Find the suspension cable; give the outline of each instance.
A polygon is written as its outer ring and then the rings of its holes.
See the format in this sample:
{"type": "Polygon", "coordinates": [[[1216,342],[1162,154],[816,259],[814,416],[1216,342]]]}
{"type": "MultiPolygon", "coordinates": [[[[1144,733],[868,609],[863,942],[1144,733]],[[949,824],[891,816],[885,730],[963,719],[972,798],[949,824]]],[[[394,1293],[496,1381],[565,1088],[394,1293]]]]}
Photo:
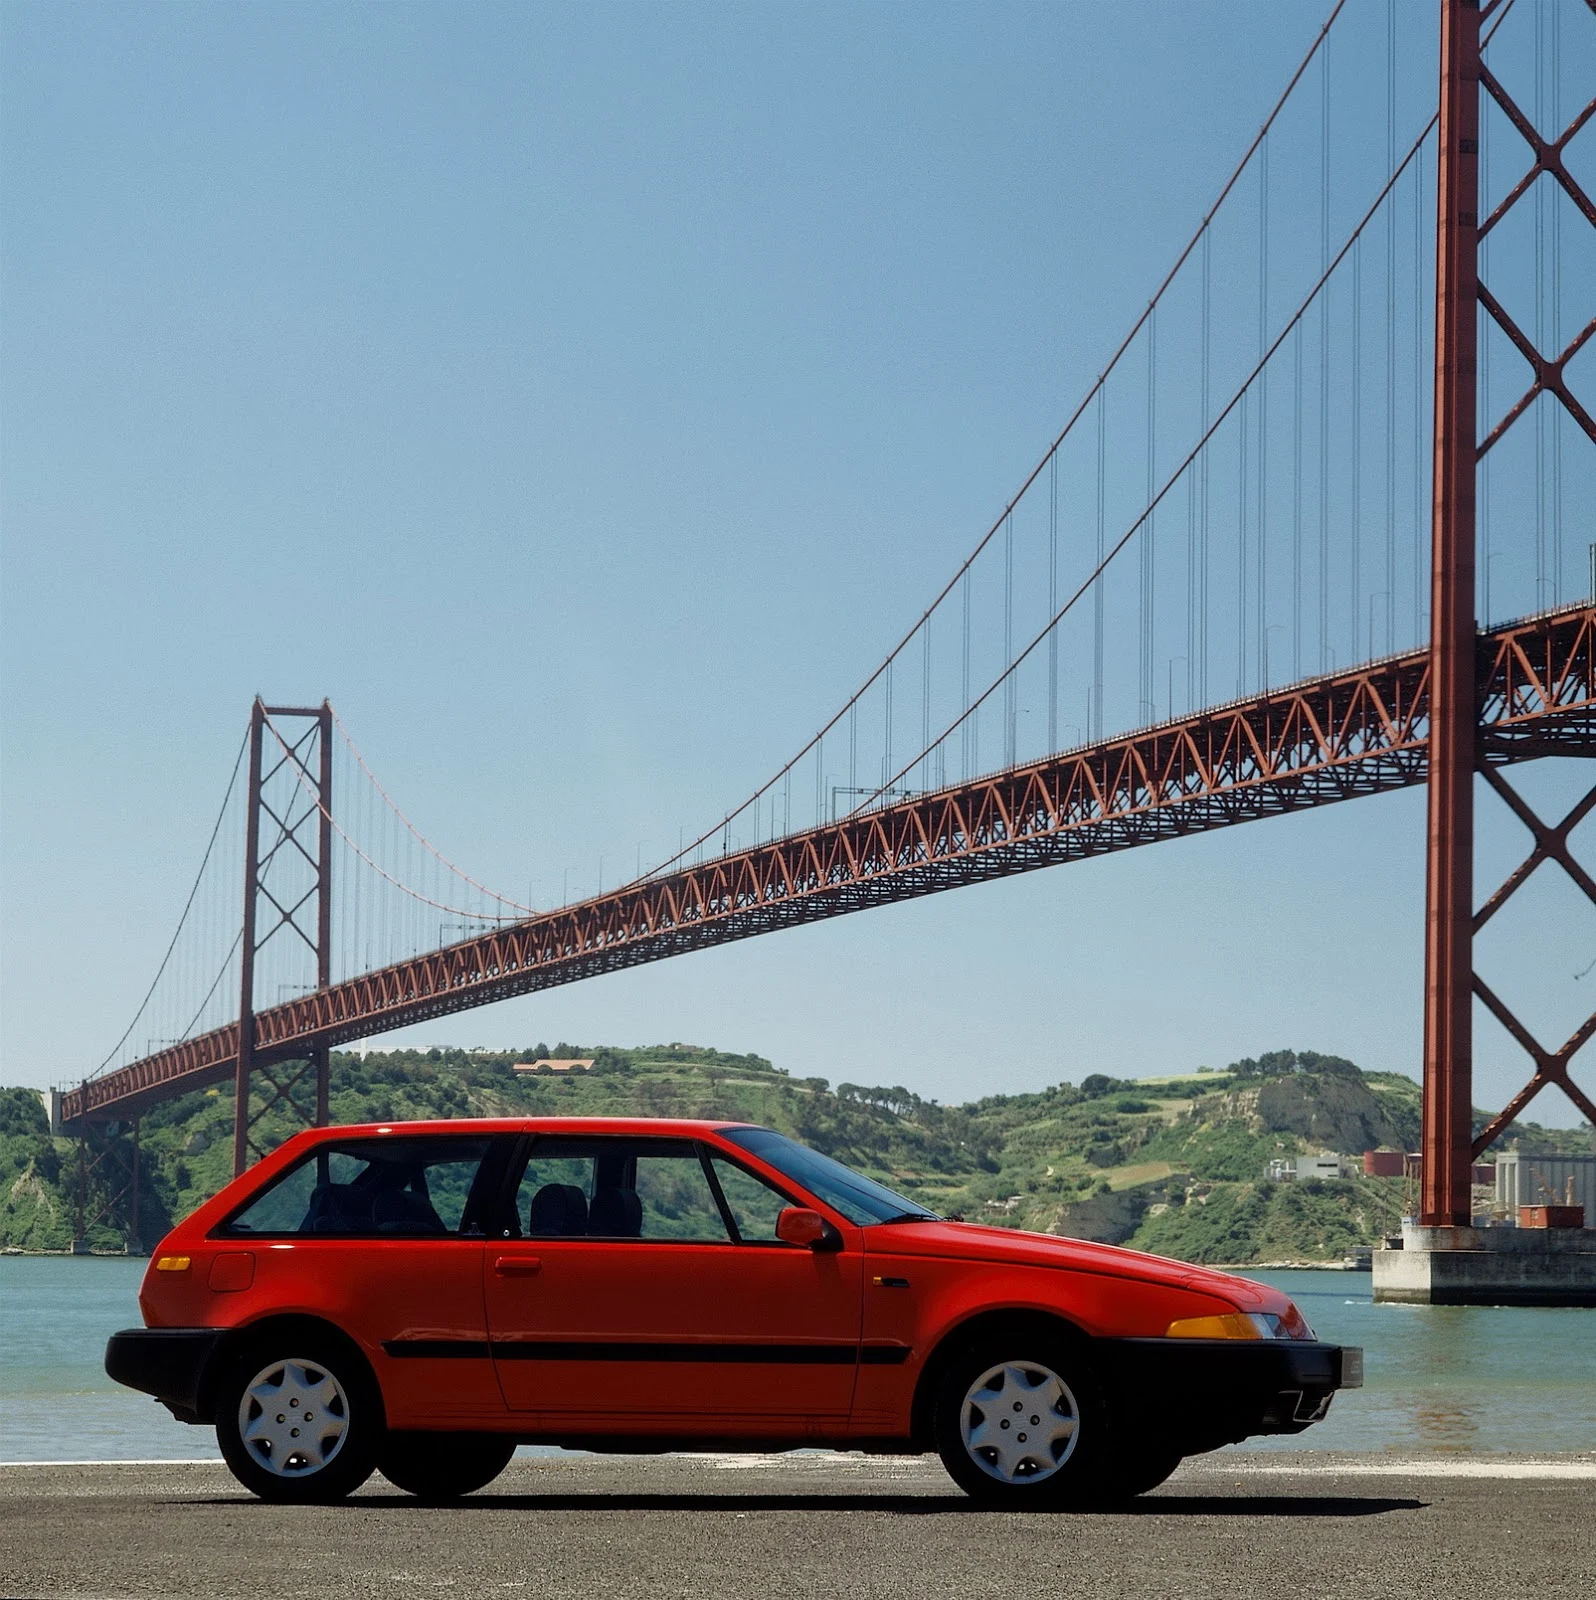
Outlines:
{"type": "Polygon", "coordinates": [[[123,1034],[90,1077],[98,1077],[117,1055],[142,1017],[170,961],[193,905],[220,832],[248,743],[247,729],[238,751],[223,800],[210,836],[197,874],[186,900],[175,931],[146,994],[123,1034]]]}
{"type": "MultiPolygon", "coordinates": [[[[939,741],[950,736],[965,718],[970,717],[1037,648],[1048,633],[1099,580],[1109,565],[1146,523],[1149,515],[1195,461],[1210,438],[1239,405],[1264,368],[1313,305],[1335,271],[1347,257],[1426,142],[1439,121],[1439,112],[1433,114],[1381,191],[1330,264],[1216,418],[1161,487],[1152,504],[1145,508],[1056,614],[1017,657],[939,737],[939,741]]],[[[901,770],[856,809],[864,809],[901,778],[908,768],[901,770]]]]}
{"type": "Polygon", "coordinates": [[[366,762],[346,726],[336,711],[332,710],[333,719],[362,772],[388,807],[414,838],[450,872],[491,899],[528,915],[535,914],[534,909],[487,887],[448,860],[418,829],[391,797],[366,762]]]}
{"type": "MultiPolygon", "coordinates": [[[[326,806],[299,764],[293,763],[296,780],[306,792],[314,809],[324,817],[332,829],[361,860],[381,877],[413,900],[468,920],[501,923],[521,920],[515,917],[491,916],[440,901],[415,890],[381,866],[347,833],[326,806]]],[[[287,755],[291,749],[268,716],[264,723],[287,755]]],[[[490,891],[484,890],[492,898],[530,914],[529,909],[490,891]]],[[[390,809],[403,821],[403,814],[390,803],[390,809]]]]}
{"type": "Polygon", "coordinates": [[[233,957],[242,942],[244,932],[241,927],[210,986],[196,1011],[180,1036],[180,1040],[188,1040],[199,1022],[222,980],[228,973],[233,957]]]}
{"type": "MultiPolygon", "coordinates": [[[[728,827],[731,822],[816,749],[884,673],[888,664],[905,648],[959,584],[981,553],[985,550],[1104,387],[1211,226],[1213,220],[1249,166],[1255,154],[1325,41],[1347,2],[1337,1],[1252,141],[1150,299],[1052,443],[950,580],[884,659],[833,717],[773,776],[697,838],[644,874],[647,878],[667,871],[728,827]]],[[[849,809],[860,810],[868,801],[849,809]]]]}

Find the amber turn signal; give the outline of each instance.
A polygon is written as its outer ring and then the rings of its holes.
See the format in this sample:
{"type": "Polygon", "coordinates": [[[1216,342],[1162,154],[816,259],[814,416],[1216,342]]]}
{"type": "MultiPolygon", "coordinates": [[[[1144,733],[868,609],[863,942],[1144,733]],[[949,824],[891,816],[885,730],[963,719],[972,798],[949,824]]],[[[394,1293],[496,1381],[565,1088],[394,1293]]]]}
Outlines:
{"type": "Polygon", "coordinates": [[[187,1255],[164,1255],[157,1258],[155,1265],[156,1270],[162,1272],[180,1272],[187,1271],[191,1264],[191,1257],[187,1255]]]}
{"type": "Polygon", "coordinates": [[[1165,1336],[1172,1338],[1232,1339],[1258,1340],[1266,1336],[1251,1316],[1241,1313],[1225,1314],[1181,1319],[1171,1322],[1167,1328],[1165,1336]]]}

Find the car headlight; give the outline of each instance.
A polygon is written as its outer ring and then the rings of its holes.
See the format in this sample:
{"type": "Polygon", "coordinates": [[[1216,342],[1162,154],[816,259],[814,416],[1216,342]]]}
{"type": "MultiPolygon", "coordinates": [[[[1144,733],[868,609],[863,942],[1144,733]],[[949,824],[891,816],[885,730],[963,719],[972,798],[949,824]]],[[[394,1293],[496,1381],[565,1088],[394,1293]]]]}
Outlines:
{"type": "Polygon", "coordinates": [[[1238,1312],[1174,1320],[1168,1326],[1164,1337],[1183,1338],[1263,1340],[1284,1339],[1314,1339],[1313,1332],[1294,1305],[1283,1315],[1238,1312]]]}

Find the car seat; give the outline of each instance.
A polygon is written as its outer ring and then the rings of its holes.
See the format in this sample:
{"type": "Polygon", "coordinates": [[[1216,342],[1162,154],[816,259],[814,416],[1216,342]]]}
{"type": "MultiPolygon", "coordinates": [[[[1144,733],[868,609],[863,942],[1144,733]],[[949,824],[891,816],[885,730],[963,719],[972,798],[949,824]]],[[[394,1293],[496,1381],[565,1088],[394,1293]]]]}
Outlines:
{"type": "Polygon", "coordinates": [[[373,1202],[372,1213],[377,1233],[383,1234],[444,1235],[449,1231],[427,1196],[408,1189],[390,1189],[378,1193],[373,1202]]]}
{"type": "Polygon", "coordinates": [[[587,1222],[587,1234],[597,1237],[638,1238],[642,1234],[642,1203],[635,1189],[616,1187],[599,1188],[594,1194],[587,1222]]]}
{"type": "Polygon", "coordinates": [[[367,1230],[372,1226],[371,1194],[355,1185],[327,1182],[318,1184],[313,1189],[300,1232],[323,1234],[356,1234],[367,1230]]]}
{"type": "Polygon", "coordinates": [[[535,1194],[529,1208],[527,1233],[531,1236],[554,1237],[580,1236],[587,1232],[588,1206],[584,1191],[575,1185],[550,1183],[542,1186],[535,1194]]]}

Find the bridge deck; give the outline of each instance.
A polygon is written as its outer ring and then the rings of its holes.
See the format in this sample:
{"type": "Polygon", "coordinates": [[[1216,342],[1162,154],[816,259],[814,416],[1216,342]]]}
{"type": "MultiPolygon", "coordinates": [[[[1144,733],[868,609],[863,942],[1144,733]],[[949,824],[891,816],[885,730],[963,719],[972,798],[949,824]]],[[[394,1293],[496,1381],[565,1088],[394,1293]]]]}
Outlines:
{"type": "MultiPolygon", "coordinates": [[[[1073,860],[1424,782],[1427,773],[1428,654],[1421,650],[1311,680],[866,812],[633,885],[354,978],[256,1014],[256,1059],[284,1059],[518,995],[757,934],[1073,860]]],[[[1479,637],[1480,759],[1499,764],[1553,754],[1596,755],[1596,604],[1586,603],[1493,629],[1479,637]]],[[[231,1076],[237,1067],[238,1025],[234,1022],[84,1084],[63,1098],[63,1120],[125,1118],[150,1105],[231,1076]]]]}

